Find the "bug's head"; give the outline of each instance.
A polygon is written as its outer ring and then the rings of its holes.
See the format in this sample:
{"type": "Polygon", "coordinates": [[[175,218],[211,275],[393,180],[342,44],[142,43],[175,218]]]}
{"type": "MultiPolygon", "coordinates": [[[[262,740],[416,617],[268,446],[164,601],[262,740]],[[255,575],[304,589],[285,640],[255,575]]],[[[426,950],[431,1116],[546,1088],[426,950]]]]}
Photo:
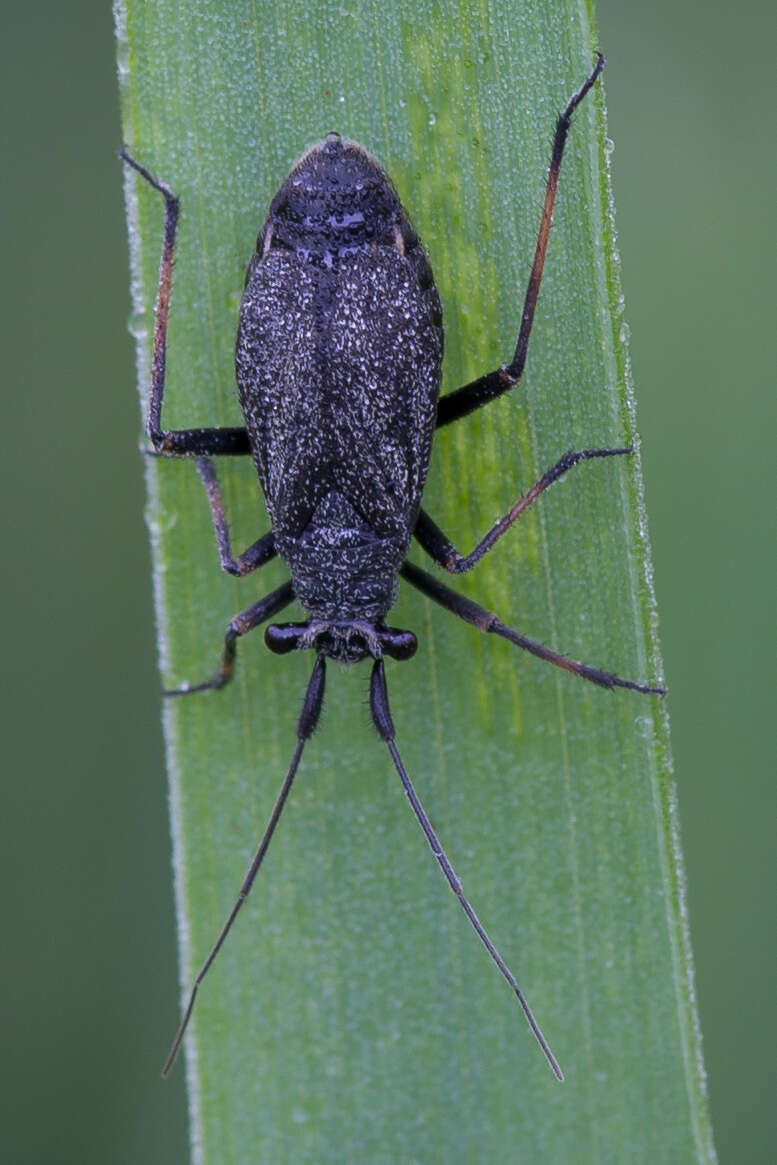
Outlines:
{"type": "Polygon", "coordinates": [[[413,656],[417,648],[417,641],[413,632],[364,621],[350,621],[340,622],[314,619],[303,623],[271,624],[265,631],[265,642],[269,649],[278,654],[285,654],[294,650],[315,649],[317,653],[344,663],[354,663],[366,658],[380,659],[385,655],[398,660],[407,660],[413,656]]]}

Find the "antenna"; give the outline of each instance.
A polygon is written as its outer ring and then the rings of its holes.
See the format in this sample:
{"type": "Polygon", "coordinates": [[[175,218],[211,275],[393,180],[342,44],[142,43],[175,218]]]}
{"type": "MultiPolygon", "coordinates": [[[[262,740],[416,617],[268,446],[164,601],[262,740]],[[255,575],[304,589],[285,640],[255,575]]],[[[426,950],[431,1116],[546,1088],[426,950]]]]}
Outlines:
{"type": "Polygon", "coordinates": [[[516,995],[528,1023],[554,1074],[559,1081],[564,1081],[563,1073],[514,976],[493,944],[470,904],[437,836],[432,827],[407,773],[394,742],[395,732],[390,712],[383,660],[377,658],[372,669],[370,698],[373,721],[379,734],[387,746],[413,811],[420,825],[450,887],[491,958],[516,995]]]}
{"type": "Polygon", "coordinates": [[[211,950],[199,971],[192,987],[186,1009],[161,1073],[164,1078],[173,1066],[194,1008],[198,990],[224,942],[240,909],[251,890],[254,880],[266,853],[294,781],[305,744],[315,729],[321,712],[325,683],[325,662],[323,656],[318,656],[305,695],[297,729],[298,742],[266,828],[240,889],[238,896],[211,950]]]}

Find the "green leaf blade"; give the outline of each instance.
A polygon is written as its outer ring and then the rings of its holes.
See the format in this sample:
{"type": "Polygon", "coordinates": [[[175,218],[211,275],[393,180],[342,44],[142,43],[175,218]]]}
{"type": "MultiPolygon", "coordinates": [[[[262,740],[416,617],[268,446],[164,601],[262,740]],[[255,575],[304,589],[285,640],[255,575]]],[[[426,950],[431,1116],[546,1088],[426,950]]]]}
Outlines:
{"type": "MultiPolygon", "coordinates": [[[[696,1029],[664,705],[631,692],[602,692],[459,623],[403,586],[391,622],[415,629],[421,645],[413,663],[388,665],[392,706],[402,756],[471,901],[525,991],[568,1079],[557,1087],[516,1006],[439,875],[365,710],[366,669],[329,669],[326,712],[252,895],[201,991],[187,1054],[196,1158],[206,1162],[712,1161],[696,1029]]],[[[166,425],[238,424],[231,353],[243,270],[270,199],[297,154],[332,128],[360,141],[385,163],[426,245],[445,304],[447,390],[499,363],[511,353],[536,234],[555,114],[589,70],[596,45],[587,4],[356,3],[352,5],[127,3],[119,9],[126,137],[133,151],[181,195],[183,209],[172,311],[166,425]]],[[[636,432],[614,246],[601,88],[579,109],[570,135],[526,375],[518,391],[437,435],[424,506],[464,552],[565,449],[630,443],[636,432]]],[[[541,642],[636,679],[661,677],[638,457],[582,465],[553,487],[475,571],[452,584],[541,642]]],[[[173,702],[165,709],[185,989],[216,936],[264,826],[293,749],[297,709],[313,660],[269,657],[258,634],[242,642],[236,683],[225,692],[173,702]]],[[[214,666],[227,619],[286,577],[279,562],[239,582],[220,574],[204,497],[190,465],[152,463],[147,466],[164,682],[198,681],[214,666]]],[[[142,386],[145,391],[162,206],[129,181],[142,386]]],[[[236,546],[243,548],[268,527],[252,466],[233,462],[219,467],[236,546]]]]}

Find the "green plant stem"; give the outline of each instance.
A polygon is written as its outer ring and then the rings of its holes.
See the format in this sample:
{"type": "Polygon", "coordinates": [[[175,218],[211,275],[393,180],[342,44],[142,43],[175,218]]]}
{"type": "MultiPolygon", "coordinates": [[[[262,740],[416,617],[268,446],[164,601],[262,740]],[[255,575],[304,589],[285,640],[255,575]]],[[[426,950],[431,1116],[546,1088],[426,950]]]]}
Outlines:
{"type": "MultiPolygon", "coordinates": [[[[418,834],[395,773],[365,714],[366,670],[331,670],[322,727],[306,750],[293,793],[253,892],[202,988],[186,1049],[196,1161],[354,1164],[713,1161],[695,1014],[665,705],[634,692],[603,692],[460,623],[403,586],[392,622],[415,629],[421,645],[414,662],[388,665],[392,709],[403,759],[475,908],[524,989],[567,1076],[562,1088],[554,1081],[509,990],[484,954],[418,834]]],[[[510,358],[536,234],[555,115],[590,70],[597,44],[586,0],[366,2],[320,5],[122,0],[116,5],[125,139],[133,154],[181,196],[182,213],[171,319],[166,426],[239,425],[231,355],[243,272],[271,197],[302,149],[334,128],[364,144],[386,165],[428,249],[445,305],[447,390],[510,358]]],[[[636,443],[636,455],[581,465],[548,492],[457,589],[552,648],[644,682],[662,678],[614,238],[601,85],[574,116],[526,373],[517,391],[437,436],[424,505],[460,548],[469,549],[520,493],[567,450],[636,443]]],[[[242,643],[233,686],[165,706],[184,991],[223,924],[289,762],[309,658],[269,656],[259,634],[242,643]]],[[[243,581],[220,574],[205,498],[190,464],[147,462],[162,674],[167,687],[211,673],[228,619],[286,577],[280,562],[243,581]]],[[[162,215],[159,198],[126,175],[141,389],[145,400],[162,215]]],[[[255,473],[241,458],[219,467],[235,544],[240,550],[268,528],[255,473]]]]}

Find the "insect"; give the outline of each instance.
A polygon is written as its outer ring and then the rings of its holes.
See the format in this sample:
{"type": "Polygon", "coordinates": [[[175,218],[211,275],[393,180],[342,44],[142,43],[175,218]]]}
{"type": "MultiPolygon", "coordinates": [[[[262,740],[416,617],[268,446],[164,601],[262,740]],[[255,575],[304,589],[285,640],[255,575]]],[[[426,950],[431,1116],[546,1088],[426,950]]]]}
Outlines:
{"type": "Polygon", "coordinates": [[[201,985],[254,882],[294,782],[305,744],[315,729],[322,705],[327,657],[347,664],[371,659],[370,706],[374,726],[388,750],[410,804],[446,880],[492,960],[511,987],[554,1074],[563,1080],[560,1068],[516,980],[474,912],[415,791],[397,750],[383,659],[408,660],[417,648],[414,633],[385,623],[396,597],[399,577],[458,617],[592,683],[661,696],[666,689],[637,683],[568,658],[516,632],[485,609],[405,559],[412,536],[443,569],[457,574],[474,567],[537,498],[567,471],[583,461],[629,454],[632,448],[597,448],[565,453],[508,511],[468,554],[461,554],[420,505],[435,428],[455,422],[516,386],[523,372],[542,275],[562,157],[573,114],[603,70],[603,55],[557,120],[539,230],[513,359],[439,399],[443,343],[441,306],[427,257],[388,176],[365,149],[333,132],[303,155],[274,196],[248,268],[236,342],[236,375],[244,427],[169,431],[162,428],[167,328],[179,203],[172,191],[122,149],[120,157],[165,198],[165,223],[156,308],[147,431],[153,453],[165,457],[194,457],[209,503],[223,570],[245,576],[278,555],[288,567],[291,579],[235,616],[228,626],[219,667],[211,679],[165,693],[174,697],[224,687],[232,677],[238,639],[298,600],[308,616],[298,623],[268,623],[264,641],[274,653],[311,649],[316,657],[298,721],[296,747],[264,834],[221,932],[197,976],[162,1074],[169,1072],[178,1051],[201,985]],[[212,456],[252,455],[265,497],[272,529],[235,557],[212,456]]]}

